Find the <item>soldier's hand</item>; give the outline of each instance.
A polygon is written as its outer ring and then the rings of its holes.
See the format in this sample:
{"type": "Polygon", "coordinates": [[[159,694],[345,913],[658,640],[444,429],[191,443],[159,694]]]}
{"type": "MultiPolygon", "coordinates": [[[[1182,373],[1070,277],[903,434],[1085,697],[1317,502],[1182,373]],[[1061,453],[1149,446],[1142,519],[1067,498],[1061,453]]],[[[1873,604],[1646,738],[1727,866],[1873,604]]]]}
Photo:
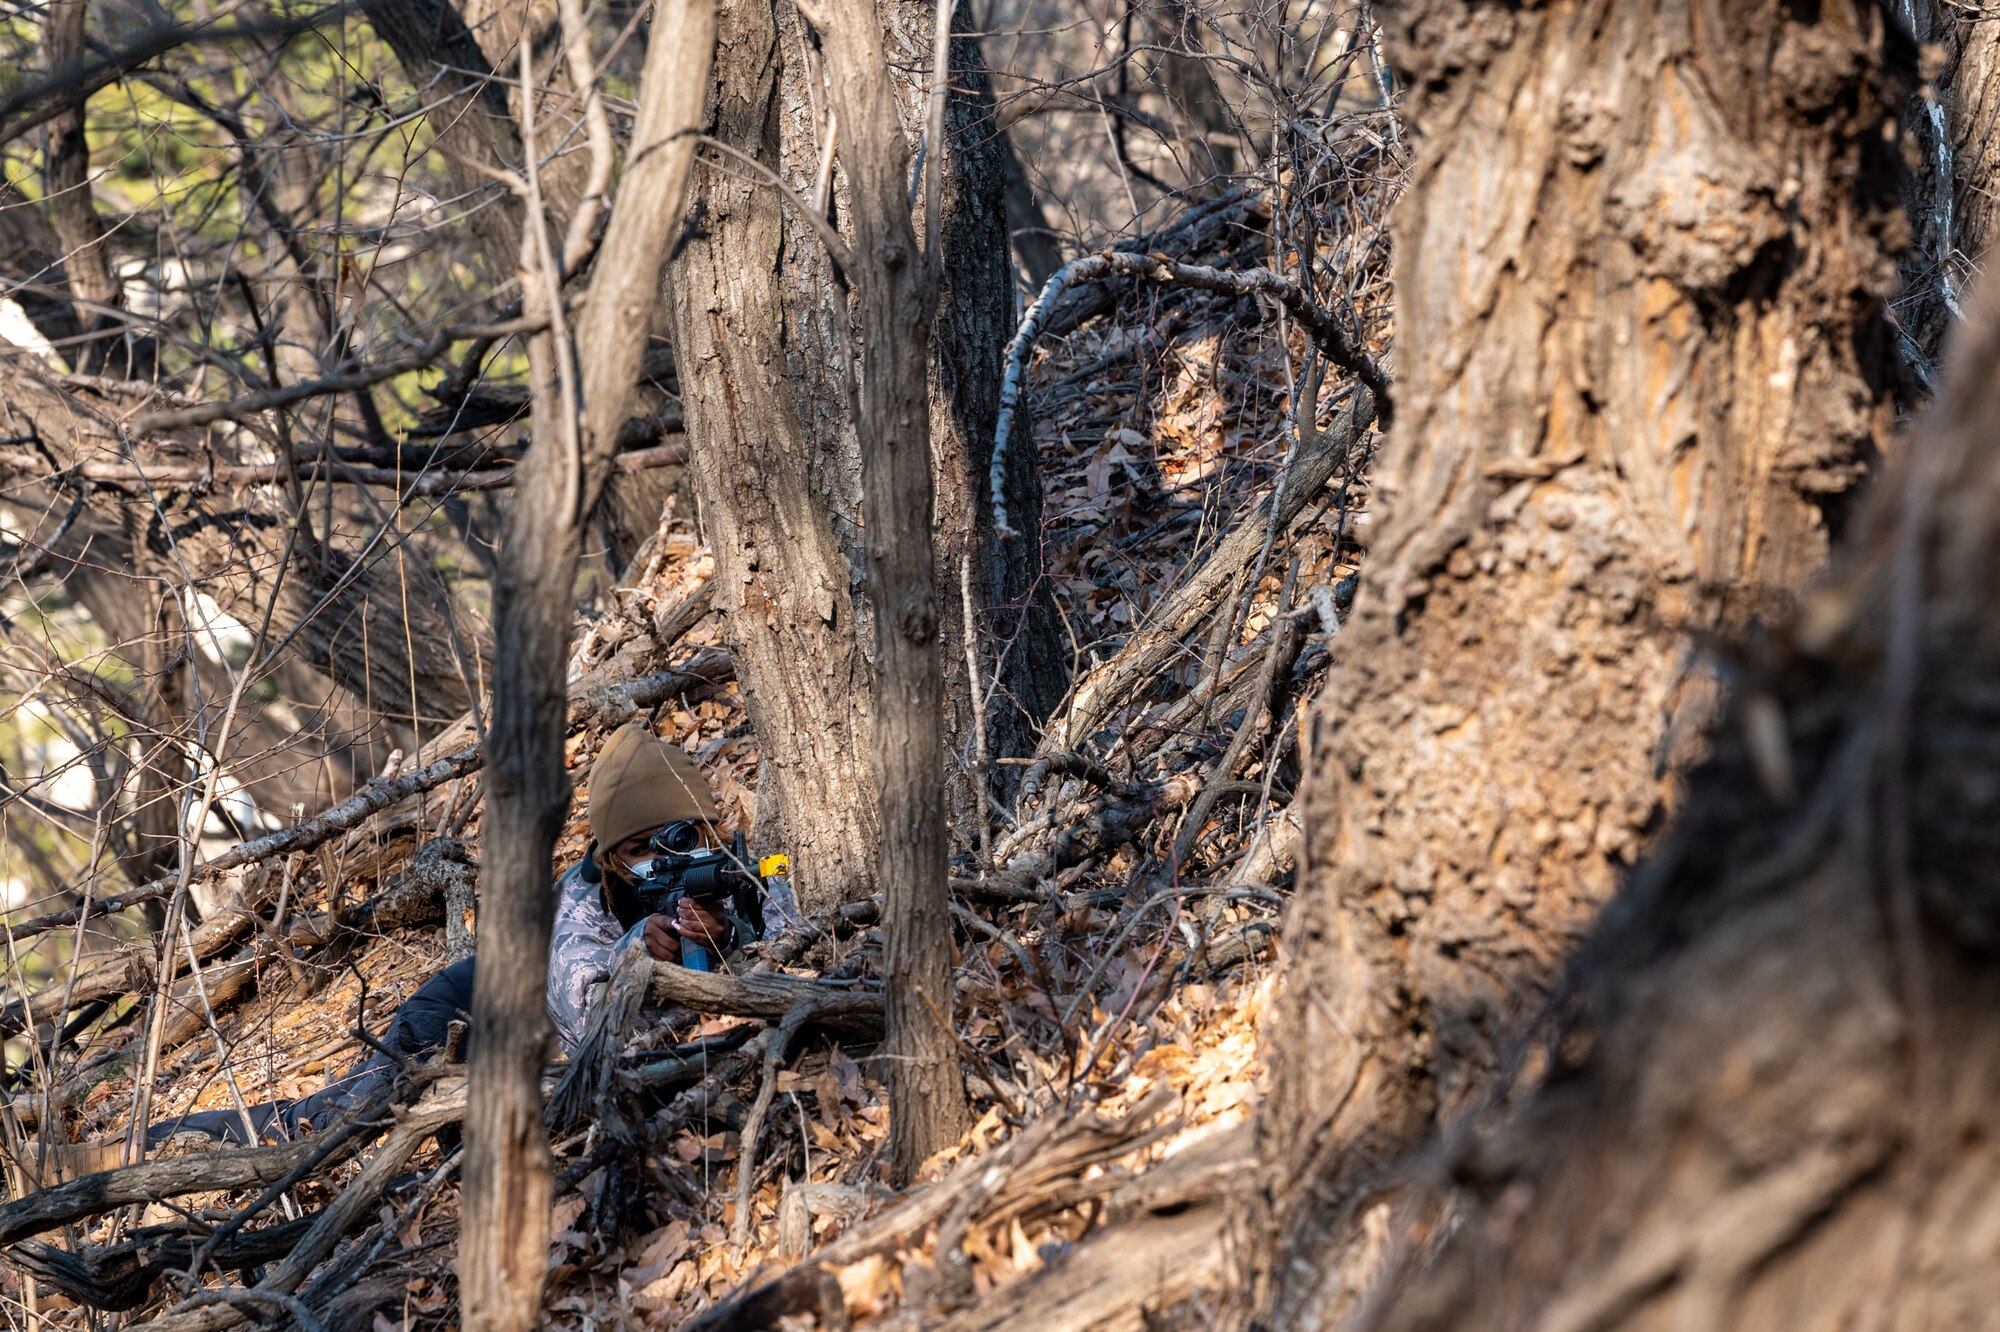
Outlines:
{"type": "Polygon", "coordinates": [[[726,945],[730,937],[730,926],[723,920],[692,897],[683,897],[679,902],[674,923],[677,933],[682,937],[711,948],[720,949],[726,945]]]}
{"type": "Polygon", "coordinates": [[[681,956],[680,941],[676,934],[674,918],[656,913],[645,920],[642,937],[649,955],[658,961],[679,963],[681,956]]]}

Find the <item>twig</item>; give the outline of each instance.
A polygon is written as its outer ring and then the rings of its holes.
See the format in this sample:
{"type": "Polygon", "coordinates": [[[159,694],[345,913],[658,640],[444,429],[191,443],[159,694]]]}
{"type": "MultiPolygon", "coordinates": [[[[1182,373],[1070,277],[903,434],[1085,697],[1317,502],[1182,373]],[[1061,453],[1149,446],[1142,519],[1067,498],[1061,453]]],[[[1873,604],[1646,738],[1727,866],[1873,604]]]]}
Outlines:
{"type": "Polygon", "coordinates": [[[1154,1141],[1175,1127],[1174,1120],[1159,1121],[1170,1097],[1155,1092],[1119,1121],[1107,1123],[1091,1115],[1072,1116],[1059,1112],[1034,1121],[1013,1138],[985,1156],[962,1159],[946,1178],[912,1193],[869,1222],[856,1226],[818,1250],[811,1259],[717,1304],[686,1325],[687,1332],[725,1332],[774,1326],[785,1315],[820,1308],[822,1275],[906,1245],[942,1223],[968,1194],[978,1194],[982,1202],[968,1212],[968,1223],[980,1219],[988,1202],[1004,1207],[1018,1177],[1025,1175],[1028,1190],[1043,1191],[1051,1180],[1076,1176],[1154,1141]]]}
{"type": "Polygon", "coordinates": [[[971,580],[971,553],[969,549],[961,557],[960,580],[964,649],[973,727],[973,758],[971,778],[974,788],[979,866],[982,873],[991,873],[993,866],[992,821],[989,811],[991,778],[988,761],[988,742],[986,728],[986,702],[981,684],[971,580]]]}
{"type": "Polygon", "coordinates": [[[204,425],[223,420],[240,421],[269,410],[318,397],[348,393],[427,367],[456,341],[537,332],[539,321],[514,320],[502,324],[455,326],[438,333],[411,352],[392,360],[278,388],[238,396],[229,400],[167,410],[139,412],[128,425],[135,436],[204,425]]]}
{"type": "Polygon", "coordinates": [[[317,1320],[303,1302],[294,1296],[277,1291],[226,1288],[196,1292],[185,1298],[178,1307],[185,1309],[228,1307],[244,1304],[269,1306],[289,1315],[302,1332],[324,1332],[324,1325],[317,1320]]]}
{"type": "MultiPolygon", "coordinates": [[[[276,1265],[252,1291],[257,1294],[290,1295],[332,1251],[339,1239],[369,1215],[390,1184],[401,1174],[418,1148],[441,1128],[461,1121],[466,1110],[462,1089],[449,1099],[423,1104],[404,1112],[392,1133],[351,1184],[321,1213],[295,1249],[276,1265]]],[[[220,1332],[245,1320],[232,1306],[199,1309],[179,1309],[141,1326],[149,1332],[220,1332]]]]}
{"type": "MultiPolygon", "coordinates": [[[[475,745],[389,781],[372,781],[346,800],[305,821],[244,842],[192,867],[187,878],[190,883],[207,881],[238,867],[274,857],[313,849],[337,835],[355,829],[373,815],[413,796],[480,768],[485,760],[475,745]]],[[[170,893],[179,877],[176,872],[91,904],[34,918],[13,928],[17,939],[72,925],[86,918],[115,913],[170,893]]],[[[6,1017],[0,1017],[0,1029],[8,1029],[15,1010],[11,1006],[6,1017]]]]}
{"type": "Polygon", "coordinates": [[[707,135],[695,135],[696,143],[725,155],[755,173],[760,182],[775,188],[813,230],[836,264],[846,273],[854,269],[854,255],[851,247],[824,215],[814,213],[810,205],[780,176],[755,158],[728,144],[707,135]]]}
{"type": "Polygon", "coordinates": [[[1281,671],[1288,670],[1304,641],[1303,627],[1287,616],[1299,566],[1295,559],[1287,572],[1274,615],[1274,627],[1254,692],[1236,733],[1196,797],[1172,847],[1169,859],[1169,872],[1176,876],[1195,846],[1225,784],[1231,782],[1253,735],[1265,724],[1271,694],[1281,671]]]}
{"type": "MultiPolygon", "coordinates": [[[[473,745],[387,781],[376,779],[347,799],[312,818],[244,842],[192,867],[189,883],[208,881],[234,868],[279,856],[313,850],[332,838],[360,827],[372,816],[411,797],[483,769],[486,760],[482,747],[473,745]]],[[[605,716],[627,715],[675,694],[726,680],[734,669],[726,653],[714,652],[698,657],[682,669],[658,672],[633,681],[601,687],[571,701],[569,723],[572,730],[605,716]]],[[[161,898],[173,890],[178,874],[153,879],[126,892],[32,919],[12,928],[16,939],[30,937],[161,898]]],[[[20,1020],[21,1000],[0,1011],[0,1032],[11,1031],[20,1020]]],[[[44,990],[29,1000],[34,1020],[40,1021],[52,1011],[44,990]]]]}
{"type": "Polygon", "coordinates": [[[737,1210],[732,1239],[740,1255],[747,1248],[751,1232],[750,1208],[757,1170],[757,1153],[762,1129],[776,1090],[779,1068],[798,1032],[814,1014],[811,1001],[802,1001],[787,1013],[764,1048],[760,1086],[740,1134],[737,1187],[737,1210]]]}

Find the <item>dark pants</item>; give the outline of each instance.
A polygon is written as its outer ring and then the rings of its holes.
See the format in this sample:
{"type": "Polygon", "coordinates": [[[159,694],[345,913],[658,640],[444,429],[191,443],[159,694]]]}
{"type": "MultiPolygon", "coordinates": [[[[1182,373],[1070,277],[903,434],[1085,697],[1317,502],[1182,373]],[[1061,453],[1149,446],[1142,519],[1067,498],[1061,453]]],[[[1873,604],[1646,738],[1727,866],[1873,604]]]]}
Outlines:
{"type": "MultiPolygon", "coordinates": [[[[430,979],[398,1007],[382,1043],[401,1057],[422,1059],[443,1048],[450,1022],[469,1017],[473,998],[474,958],[465,958],[430,979]]],[[[317,1093],[292,1101],[270,1101],[249,1106],[249,1118],[256,1140],[295,1136],[301,1126],[322,1132],[349,1106],[392,1078],[398,1065],[378,1049],[358,1066],[317,1093]]],[[[147,1141],[153,1146],[178,1133],[196,1133],[238,1144],[248,1143],[243,1115],[233,1108],[193,1113],[150,1126],[147,1141]]]]}

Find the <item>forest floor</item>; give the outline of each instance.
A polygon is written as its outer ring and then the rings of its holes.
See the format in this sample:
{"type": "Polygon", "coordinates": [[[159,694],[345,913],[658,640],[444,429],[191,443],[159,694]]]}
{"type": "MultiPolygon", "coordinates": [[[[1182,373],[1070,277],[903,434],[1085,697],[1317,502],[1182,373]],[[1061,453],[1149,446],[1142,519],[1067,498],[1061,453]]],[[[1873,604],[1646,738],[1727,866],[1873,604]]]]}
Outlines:
{"type": "MultiPolygon", "coordinates": [[[[1332,479],[1294,519],[1270,527],[1273,482],[1308,448],[1325,448],[1352,387],[1326,379],[1305,432],[1287,415],[1305,339],[1260,301],[1176,288],[1118,286],[1110,306],[1040,348],[1028,393],[1044,481],[1047,569],[1087,681],[1120,683],[1074,730],[1075,742],[1025,765],[990,866],[959,861],[957,1016],[977,1122],[958,1154],[1005,1167],[978,1175],[943,1157],[899,1200],[887,1186],[887,1092],[871,1046],[808,1027],[777,1066],[762,1134],[747,1152],[741,1134],[762,1079],[751,1020],[680,1015],[640,1035],[623,1068],[679,1058],[686,1074],[651,1099],[644,1180],[596,1167],[597,1126],[557,1135],[559,1187],[547,1317],[558,1328],[673,1325],[710,1311],[704,1326],[762,1326],[776,1317],[928,1326],[1005,1287],[1066,1269],[1109,1218],[1151,1214],[1167,1225],[1202,1188],[1148,1201],[1145,1171],[1173,1159],[1228,1165],[1258,1079],[1258,1031],[1297,831],[1285,812],[1302,766],[1303,709],[1326,671],[1365,528],[1366,434],[1345,442],[1332,479]],[[798,1266],[802,1253],[849,1259],[825,1266],[839,1293],[779,1286],[757,1309],[729,1299],[798,1266]],[[753,1172],[746,1217],[737,1202],[745,1163],[753,1172]]],[[[261,929],[233,955],[249,976],[223,995],[176,989],[184,1010],[152,1084],[151,1117],[309,1093],[362,1056],[353,1030],[383,1031],[396,1005],[450,960],[435,902],[404,924],[310,948],[280,925],[261,929]]],[[[456,1158],[431,1142],[372,1204],[343,1251],[348,1291],[322,1293],[328,1326],[429,1327],[455,1323],[456,1158]]],[[[659,534],[578,645],[575,693],[717,658],[722,628],[711,613],[685,626],[711,565],[684,508],[670,504],[659,534]]],[[[289,913],[306,921],[407,893],[412,856],[432,837],[453,832],[478,856],[477,777],[447,783],[282,868],[289,913]]],[[[685,689],[643,715],[695,754],[713,781],[725,825],[747,825],[754,806],[758,751],[735,686],[725,678],[685,689]]],[[[78,1139],[122,1131],[135,1101],[129,1029],[100,1032],[64,1058],[71,1071],[118,1052],[83,1079],[69,1116],[78,1139]]],[[[1180,257],[1225,266],[1264,262],[1268,218],[1254,196],[1180,257]]],[[[1157,1284],[1156,1298],[1186,1299],[1215,1277],[1166,1236],[1154,1265],[1077,1280],[1157,1284]]],[[[789,969],[874,977],[880,941],[862,916],[789,969]]],[[[583,782],[611,718],[597,717],[570,737],[574,811],[558,850],[563,864],[584,852],[583,782]]],[[[303,1183],[280,1206],[306,1212],[325,1205],[365,1171],[366,1154],[303,1183]]],[[[103,1326],[44,1280],[37,1314],[48,1327],[103,1326]]],[[[179,1210],[204,1225],[227,1218],[244,1194],[183,1198],[179,1210]]],[[[107,1245],[119,1217],[70,1226],[71,1246],[107,1245]]],[[[168,1272],[138,1306],[157,1315],[187,1294],[168,1272]]],[[[463,729],[425,746],[424,762],[467,740],[463,729]]],[[[21,1275],[8,1266],[6,1298],[21,1298],[21,1275]]]]}

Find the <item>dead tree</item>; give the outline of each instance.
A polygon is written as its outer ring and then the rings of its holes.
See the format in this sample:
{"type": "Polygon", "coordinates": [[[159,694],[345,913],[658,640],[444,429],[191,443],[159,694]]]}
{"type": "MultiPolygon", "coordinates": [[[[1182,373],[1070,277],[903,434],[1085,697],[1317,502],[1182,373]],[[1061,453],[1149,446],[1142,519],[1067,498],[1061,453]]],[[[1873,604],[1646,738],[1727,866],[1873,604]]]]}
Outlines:
{"type": "MultiPolygon", "coordinates": [[[[554,901],[549,888],[553,853],[571,793],[562,755],[567,713],[565,675],[582,530],[608,469],[637,379],[647,327],[642,315],[677,230],[713,41],[713,12],[706,0],[664,0],[656,12],[623,190],[604,240],[592,293],[573,341],[563,311],[562,274],[596,223],[582,206],[560,238],[548,223],[535,162],[534,97],[523,97],[521,120],[526,176],[519,182],[526,218],[520,268],[525,314],[542,326],[529,342],[535,437],[507,521],[496,598],[497,653],[482,865],[480,943],[486,962],[476,974],[460,1272],[465,1326],[485,1332],[523,1332],[538,1325],[547,1260],[552,1179],[539,1084],[550,1032],[544,1000],[554,901]]],[[[595,181],[609,180],[612,131],[600,100],[580,0],[563,0],[562,16],[573,86],[586,90],[584,117],[595,181]]]]}
{"type": "Polygon", "coordinates": [[[1693,640],[1776,610],[1821,566],[1850,489],[1888,433],[1891,354],[1881,311],[1899,231],[1891,92],[1878,79],[1874,7],[1852,0],[1805,8],[1778,3],[1511,9],[1435,0],[1384,15],[1423,154],[1397,216],[1398,418],[1373,480],[1382,518],[1337,668],[1313,714],[1303,807],[1308,858],[1290,933],[1295,958],[1267,1040],[1274,1080],[1258,1121],[1259,1162],[1243,1246],[1260,1316],[1281,1327],[1338,1315],[1375,1261],[1355,1240],[1390,1166],[1488,1092],[1499,1060],[1628,868],[1651,847],[1714,713],[1715,675],[1693,640]]]}

